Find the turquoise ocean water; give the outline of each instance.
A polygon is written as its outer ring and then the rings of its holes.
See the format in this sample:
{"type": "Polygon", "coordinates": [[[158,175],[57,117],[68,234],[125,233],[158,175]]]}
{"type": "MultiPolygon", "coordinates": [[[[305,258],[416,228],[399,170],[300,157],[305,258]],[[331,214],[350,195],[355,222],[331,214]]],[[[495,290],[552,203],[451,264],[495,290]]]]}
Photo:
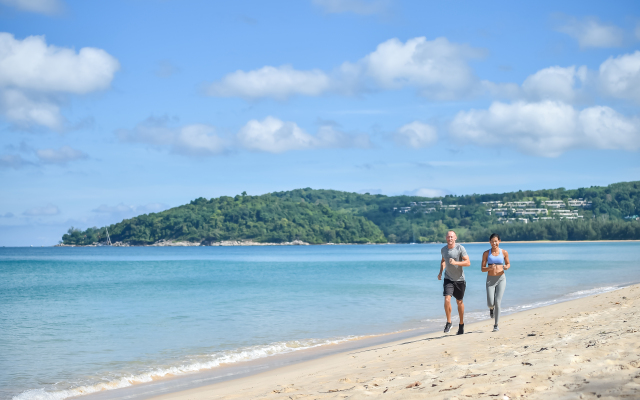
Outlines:
{"type": "MultiPolygon", "coordinates": [[[[437,280],[441,244],[419,245],[144,248],[0,248],[0,399],[60,399],[103,390],[114,390],[169,375],[179,375],[218,368],[220,364],[232,364],[335,343],[364,336],[406,330],[440,329],[444,323],[441,282],[437,280]]],[[[508,283],[502,307],[511,312],[615,289],[640,281],[640,243],[567,243],[503,244],[511,256],[513,268],[507,272],[508,283]]],[[[480,258],[488,244],[465,244],[473,265],[465,269],[467,277],[466,309],[468,322],[487,318],[484,283],[485,275],[480,272],[480,258]]]]}

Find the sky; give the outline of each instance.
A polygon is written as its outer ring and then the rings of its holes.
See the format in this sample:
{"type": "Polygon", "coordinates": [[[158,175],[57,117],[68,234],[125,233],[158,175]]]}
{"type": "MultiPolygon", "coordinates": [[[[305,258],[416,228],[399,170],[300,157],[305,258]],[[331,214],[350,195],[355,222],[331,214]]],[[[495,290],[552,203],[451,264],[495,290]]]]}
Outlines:
{"type": "Polygon", "coordinates": [[[141,214],[177,207],[199,197],[234,196],[244,191],[251,195],[308,187],[377,194],[434,196],[593,186],[640,179],[640,3],[636,1],[495,1],[307,0],[287,1],[67,0],[0,0],[0,246],[55,245],[70,227],[102,226],[141,214]]]}

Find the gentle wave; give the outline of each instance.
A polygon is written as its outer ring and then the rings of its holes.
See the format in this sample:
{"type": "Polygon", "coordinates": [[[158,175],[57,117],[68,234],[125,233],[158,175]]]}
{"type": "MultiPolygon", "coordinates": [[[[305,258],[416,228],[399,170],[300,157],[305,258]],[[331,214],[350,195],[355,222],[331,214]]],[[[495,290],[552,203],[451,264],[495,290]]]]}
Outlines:
{"type": "Polygon", "coordinates": [[[286,342],[279,342],[268,345],[248,347],[214,354],[207,356],[197,356],[204,360],[165,368],[159,368],[133,375],[123,376],[109,381],[75,387],[66,390],[50,391],[43,389],[32,389],[13,397],[13,400],[60,400],[76,396],[80,396],[107,390],[117,389],[131,386],[135,384],[144,383],[165,377],[179,375],[212,369],[222,365],[248,361],[303,350],[355,340],[367,337],[368,336],[347,336],[349,337],[322,340],[318,339],[298,340],[286,342]]]}

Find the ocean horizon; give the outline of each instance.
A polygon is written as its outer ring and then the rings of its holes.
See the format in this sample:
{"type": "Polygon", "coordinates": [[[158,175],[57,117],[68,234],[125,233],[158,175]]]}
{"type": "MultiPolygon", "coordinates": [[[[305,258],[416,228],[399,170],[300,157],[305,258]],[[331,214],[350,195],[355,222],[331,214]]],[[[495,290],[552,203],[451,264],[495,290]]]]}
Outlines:
{"type": "MultiPolygon", "coordinates": [[[[438,330],[445,324],[442,303],[442,282],[437,280],[442,243],[386,246],[280,246],[178,247],[0,248],[0,341],[3,347],[0,357],[0,398],[5,399],[57,399],[119,389],[169,376],[181,376],[278,355],[293,353],[390,333],[438,330]]],[[[640,246],[632,242],[544,243],[503,243],[510,254],[512,269],[507,272],[507,289],[502,303],[506,314],[617,289],[640,281],[640,246]]],[[[465,270],[467,281],[465,322],[488,319],[484,286],[485,274],[480,271],[480,259],[488,244],[464,242],[473,264],[465,270]]]]}

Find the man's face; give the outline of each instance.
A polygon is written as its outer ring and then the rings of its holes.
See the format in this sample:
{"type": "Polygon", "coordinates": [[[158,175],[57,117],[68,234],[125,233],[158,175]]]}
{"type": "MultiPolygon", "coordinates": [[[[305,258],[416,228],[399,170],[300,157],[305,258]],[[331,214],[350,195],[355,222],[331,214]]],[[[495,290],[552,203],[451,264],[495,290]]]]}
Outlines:
{"type": "Polygon", "coordinates": [[[447,244],[451,245],[455,244],[455,242],[457,238],[455,233],[453,232],[448,232],[446,236],[446,240],[447,244]]]}

